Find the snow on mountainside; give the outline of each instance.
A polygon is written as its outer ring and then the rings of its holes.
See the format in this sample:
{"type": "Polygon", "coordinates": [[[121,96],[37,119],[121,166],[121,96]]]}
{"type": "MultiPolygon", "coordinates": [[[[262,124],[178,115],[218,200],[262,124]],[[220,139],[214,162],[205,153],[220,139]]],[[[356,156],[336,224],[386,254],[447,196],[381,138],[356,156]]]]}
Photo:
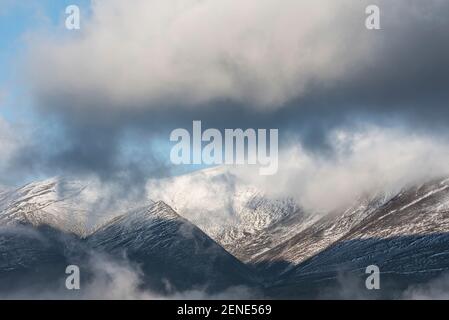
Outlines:
{"type": "Polygon", "coordinates": [[[233,174],[224,167],[216,167],[177,177],[150,182],[148,186],[149,196],[155,200],[162,200],[167,203],[183,216],[196,225],[231,253],[244,262],[249,262],[259,255],[288,239],[315,221],[318,217],[313,214],[302,211],[293,199],[287,197],[283,198],[276,198],[268,197],[253,186],[243,183],[233,174]]]}
{"type": "Polygon", "coordinates": [[[6,225],[15,224],[19,222],[31,224],[35,226],[48,225],[64,232],[70,232],[81,236],[85,236],[94,231],[96,227],[118,215],[144,205],[151,201],[145,201],[138,203],[126,197],[118,198],[123,195],[110,186],[95,179],[89,180],[77,180],[66,178],[55,177],[42,181],[31,183],[16,189],[8,189],[0,193],[0,225],[6,225]]]}
{"type": "Polygon", "coordinates": [[[406,289],[408,285],[428,280],[449,271],[449,179],[442,179],[418,186],[407,188],[393,196],[375,198],[369,201],[363,201],[343,212],[328,215],[285,242],[259,256],[254,262],[262,273],[270,275],[274,292],[282,296],[286,295],[299,294],[303,288],[321,288],[334,280],[333,286],[338,282],[342,272],[351,272],[363,278],[365,268],[372,263],[380,268],[384,280],[402,286],[401,290],[406,289]]]}
{"type": "Polygon", "coordinates": [[[0,225],[5,225],[14,224],[18,222],[29,223],[35,226],[46,224],[65,231],[82,235],[87,233],[87,210],[80,205],[80,197],[87,186],[79,182],[66,180],[57,178],[53,178],[41,182],[31,183],[18,189],[8,190],[0,194],[0,225]]]}
{"type": "MultiPolygon", "coordinates": [[[[291,198],[273,199],[267,197],[252,186],[240,183],[236,177],[221,168],[214,168],[179,177],[175,177],[171,183],[182,185],[183,190],[174,190],[158,184],[159,197],[151,197],[155,200],[162,200],[175,208],[176,211],[197,226],[227,250],[241,260],[246,262],[250,261],[262,253],[290,238],[317,219],[316,215],[304,213],[291,198]],[[203,184],[199,185],[200,180],[203,184]]],[[[65,232],[70,232],[85,237],[93,232],[101,225],[122,214],[144,206],[152,200],[136,202],[113,206],[101,206],[101,197],[105,194],[94,181],[83,181],[60,178],[53,178],[47,180],[31,183],[17,189],[10,189],[0,193],[0,225],[8,225],[20,222],[31,224],[35,226],[48,225],[65,232]],[[92,219],[95,215],[105,217],[102,219],[92,219]]]]}
{"type": "Polygon", "coordinates": [[[192,283],[196,286],[202,286],[207,290],[225,289],[230,286],[237,285],[251,285],[255,283],[248,267],[226,251],[198,228],[180,216],[164,202],[160,201],[151,205],[117,217],[97,230],[86,239],[90,248],[115,255],[126,253],[127,258],[140,265],[147,281],[152,289],[166,290],[167,281],[178,290],[192,289],[192,283]]]}
{"type": "Polygon", "coordinates": [[[258,192],[255,192],[243,202],[240,207],[236,207],[235,211],[238,216],[238,220],[235,224],[226,226],[212,236],[224,247],[229,251],[245,262],[251,262],[260,255],[292,237],[298,232],[305,228],[316,220],[317,216],[306,213],[299,208],[293,200],[289,198],[281,199],[271,199],[258,192]]]}
{"type": "Polygon", "coordinates": [[[312,256],[338,241],[354,239],[383,238],[411,235],[449,232],[449,179],[445,179],[406,189],[394,196],[382,196],[357,202],[354,206],[340,213],[330,214],[324,217],[309,227],[298,233],[294,237],[274,248],[258,258],[259,261],[285,261],[290,263],[297,264],[312,256]]]}
{"type": "MultiPolygon", "coordinates": [[[[312,223],[298,231],[294,236],[275,247],[265,252],[252,261],[255,264],[262,264],[267,268],[276,263],[282,261],[290,264],[288,269],[319,252],[343,238],[350,230],[360,224],[378,208],[389,199],[385,196],[360,199],[350,207],[340,212],[329,213],[328,215],[321,216],[312,223]]],[[[280,274],[287,270],[279,270],[280,274]]]]}
{"type": "Polygon", "coordinates": [[[229,253],[195,226],[180,216],[163,202],[152,203],[116,216],[89,234],[80,234],[67,233],[73,225],[64,223],[66,211],[61,211],[61,216],[57,216],[57,208],[67,209],[67,215],[71,211],[67,206],[72,201],[64,202],[70,198],[55,198],[54,194],[58,188],[57,181],[53,180],[26,186],[17,194],[9,194],[7,198],[14,197],[13,203],[24,203],[26,199],[38,209],[31,214],[27,211],[11,210],[9,203],[4,207],[8,210],[2,214],[0,229],[0,295],[15,292],[27,292],[28,287],[43,287],[50,292],[66,291],[63,286],[64,270],[67,265],[76,264],[83,270],[85,282],[96,277],[98,272],[92,264],[92,259],[99,261],[108,270],[110,263],[136,268],[135,273],[140,278],[141,289],[166,294],[172,294],[180,290],[200,289],[212,293],[235,286],[256,286],[256,280],[249,268],[229,253]],[[55,206],[55,203],[64,203],[64,206],[55,206]],[[50,214],[46,211],[50,207],[50,214]]]}
{"type": "MultiPolygon", "coordinates": [[[[177,288],[188,289],[193,284],[205,284],[212,282],[215,289],[241,283],[252,285],[258,281],[241,261],[252,266],[254,275],[263,280],[269,296],[292,297],[315,282],[322,286],[323,281],[336,280],[342,270],[358,272],[370,264],[377,264],[385,274],[408,284],[449,270],[449,179],[442,179],[416,186],[406,187],[399,192],[387,194],[381,192],[360,198],[347,208],[323,215],[305,211],[291,198],[270,198],[252,186],[242,183],[235,175],[219,168],[149,183],[148,188],[150,198],[164,201],[126,204],[109,211],[109,220],[90,228],[89,215],[98,211],[107,212],[108,206],[98,206],[99,193],[83,183],[57,178],[30,184],[19,189],[0,191],[0,225],[8,227],[19,223],[36,227],[48,226],[57,231],[44,231],[51,235],[60,231],[74,233],[81,243],[74,248],[88,248],[121,258],[124,251],[134,263],[142,266],[147,282],[163,291],[165,285],[162,280],[167,278],[177,288]]],[[[0,261],[0,273],[38,263],[37,255],[44,257],[47,264],[57,261],[61,264],[66,262],[65,252],[70,241],[58,244],[52,252],[28,231],[16,234],[9,231],[0,234],[0,256],[11,258],[0,261]],[[10,248],[21,248],[22,256],[11,255],[10,248]]]]}
{"type": "Polygon", "coordinates": [[[236,177],[220,168],[171,179],[160,186],[162,191],[170,190],[167,201],[178,208],[180,213],[196,223],[208,234],[236,257],[254,266],[265,279],[265,286],[275,288],[269,294],[291,298],[302,287],[311,286],[311,281],[328,279],[337,282],[340,272],[351,270],[363,270],[370,264],[380,265],[381,270],[406,284],[414,283],[449,270],[449,191],[449,179],[441,179],[420,185],[405,187],[397,192],[378,192],[355,199],[347,208],[324,214],[306,212],[290,198],[278,199],[269,198],[252,186],[242,184],[236,177]],[[227,206],[211,207],[208,203],[226,203],[227,206]],[[226,212],[226,223],[222,223],[220,212],[226,212]],[[201,204],[200,208],[193,206],[190,201],[201,204]],[[194,190],[188,194],[184,190],[194,190]]]}

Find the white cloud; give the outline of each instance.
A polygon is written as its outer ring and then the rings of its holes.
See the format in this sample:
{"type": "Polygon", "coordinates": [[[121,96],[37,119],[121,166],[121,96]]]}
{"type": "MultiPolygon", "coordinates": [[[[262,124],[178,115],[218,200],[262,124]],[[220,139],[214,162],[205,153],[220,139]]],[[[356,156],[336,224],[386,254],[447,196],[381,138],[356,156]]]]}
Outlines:
{"type": "Polygon", "coordinates": [[[147,190],[149,198],[156,200],[161,200],[172,206],[174,210],[183,215],[197,225],[209,229],[221,229],[225,224],[235,222],[236,217],[234,211],[240,209],[247,199],[253,193],[248,193],[247,186],[234,175],[222,167],[218,167],[176,177],[172,177],[163,179],[150,179],[147,184],[147,190]]]}
{"type": "Polygon", "coordinates": [[[373,195],[379,193],[391,194],[410,185],[449,175],[449,145],[447,140],[421,134],[413,134],[396,129],[384,129],[377,127],[362,127],[357,130],[338,130],[330,133],[328,139],[333,148],[334,156],[330,157],[309,152],[300,145],[294,144],[280,152],[279,170],[276,175],[269,177],[259,176],[257,168],[245,167],[229,167],[218,170],[216,174],[200,173],[149,183],[150,196],[164,200],[178,208],[182,212],[188,212],[197,221],[197,215],[209,212],[226,216],[232,215],[232,211],[236,206],[236,200],[242,187],[253,187],[274,198],[290,196],[297,200],[298,204],[309,210],[320,212],[329,212],[349,205],[360,197],[373,195]]]}
{"type": "MultiPolygon", "coordinates": [[[[176,291],[172,289],[170,293],[165,294],[149,289],[144,285],[145,281],[143,272],[140,270],[139,266],[125,259],[118,261],[112,258],[93,251],[89,261],[83,270],[88,270],[91,274],[87,281],[81,279],[81,286],[80,290],[57,289],[43,286],[33,286],[19,290],[11,291],[1,296],[2,299],[75,299],[90,300],[100,299],[109,300],[180,300],[184,299],[191,300],[244,299],[250,299],[256,297],[257,292],[250,288],[243,286],[234,286],[215,293],[209,293],[204,289],[200,288],[196,289],[181,291],[176,291]]],[[[172,286],[167,281],[167,287],[172,286]]]]}
{"type": "Polygon", "coordinates": [[[23,142],[20,136],[12,126],[0,116],[0,168],[5,166],[7,163],[13,156],[23,142]]]}
{"type": "Polygon", "coordinates": [[[411,300],[445,300],[449,299],[449,275],[446,273],[426,283],[422,284],[413,285],[408,288],[403,292],[402,299],[411,300]]]}
{"type": "Polygon", "coordinates": [[[38,93],[46,97],[56,94],[65,94],[70,97],[103,99],[101,104],[104,108],[142,106],[156,107],[181,104],[189,109],[218,99],[229,99],[243,103],[247,106],[265,109],[278,107],[289,100],[302,95],[312,83],[333,82],[340,80],[354,70],[355,65],[368,61],[381,44],[377,38],[367,36],[364,26],[365,14],[365,2],[323,0],[318,2],[306,0],[286,0],[281,3],[275,0],[226,0],[204,1],[193,0],[161,1],[136,0],[131,3],[125,0],[97,0],[92,2],[92,18],[82,17],[82,30],[73,37],[65,33],[60,37],[35,35],[30,47],[31,75],[38,93]]]}
{"type": "Polygon", "coordinates": [[[166,286],[171,289],[169,294],[158,293],[149,289],[143,289],[144,279],[144,274],[137,266],[127,261],[117,262],[98,254],[90,260],[90,266],[94,274],[93,278],[82,291],[80,299],[97,299],[116,300],[120,299],[135,300],[161,300],[174,299],[203,300],[208,299],[212,300],[221,299],[249,299],[255,296],[255,291],[245,286],[234,286],[212,294],[201,288],[182,291],[176,291],[172,289],[171,284],[167,281],[166,286]]]}
{"type": "Polygon", "coordinates": [[[331,133],[329,139],[335,150],[335,157],[325,158],[308,153],[300,147],[293,148],[285,153],[281,162],[281,173],[272,181],[266,180],[268,191],[275,182],[277,187],[273,189],[291,194],[300,201],[303,206],[325,211],[329,211],[343,207],[359,197],[379,192],[387,193],[393,193],[406,186],[422,182],[449,174],[449,166],[446,161],[449,156],[449,148],[448,141],[431,136],[419,135],[399,130],[372,127],[356,131],[335,131],[331,133]]]}

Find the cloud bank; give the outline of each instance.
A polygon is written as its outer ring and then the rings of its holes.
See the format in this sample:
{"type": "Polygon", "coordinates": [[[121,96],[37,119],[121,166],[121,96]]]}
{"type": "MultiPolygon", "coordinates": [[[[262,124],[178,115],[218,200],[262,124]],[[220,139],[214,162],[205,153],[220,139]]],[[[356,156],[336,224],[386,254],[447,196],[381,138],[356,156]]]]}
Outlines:
{"type": "MultiPolygon", "coordinates": [[[[56,118],[64,133],[65,145],[52,153],[43,154],[40,166],[62,170],[95,172],[106,178],[118,171],[140,177],[165,169],[144,142],[158,137],[167,137],[170,131],[179,127],[189,127],[192,120],[202,120],[206,126],[217,128],[280,128],[281,135],[296,134],[306,148],[325,149],[327,133],[340,127],[349,128],[360,120],[382,125],[407,125],[418,130],[447,131],[447,110],[449,74],[448,3],[442,0],[420,1],[377,1],[381,11],[381,30],[371,31],[365,28],[365,9],[370,1],[322,1],[318,4],[307,0],[278,2],[273,0],[225,1],[149,1],[97,0],[92,2],[91,14],[82,16],[82,29],[74,34],[62,28],[31,33],[23,62],[25,82],[31,90],[39,113],[56,118]],[[125,138],[130,132],[139,134],[142,139],[134,143],[141,146],[142,158],[135,161],[124,160],[123,146],[130,143],[125,138]]],[[[17,163],[31,153],[24,150],[17,163]]]]}
{"type": "MultiPolygon", "coordinates": [[[[230,287],[220,292],[212,294],[207,293],[205,289],[200,288],[183,291],[177,291],[171,290],[170,294],[162,294],[149,288],[144,285],[145,281],[144,276],[138,265],[132,263],[125,259],[119,261],[97,252],[92,254],[88,263],[81,268],[80,279],[80,290],[69,290],[64,287],[65,283],[65,278],[61,279],[59,287],[46,287],[42,284],[33,286],[19,290],[14,290],[4,293],[0,296],[3,299],[41,299],[50,300],[54,299],[63,300],[67,299],[96,300],[198,300],[215,300],[226,299],[230,300],[245,299],[254,299],[257,293],[253,289],[243,286],[238,286],[230,287]],[[88,278],[85,273],[89,274],[88,278]]],[[[168,282],[166,286],[171,286],[168,282]]]]}
{"type": "MultiPolygon", "coordinates": [[[[296,98],[309,95],[313,84],[323,86],[322,91],[362,76],[367,90],[374,83],[369,79],[396,75],[397,80],[405,80],[413,61],[426,63],[413,71],[426,70],[448,60],[443,56],[447,49],[440,32],[447,26],[443,14],[449,7],[444,1],[434,0],[424,3],[415,1],[380,2],[384,32],[368,32],[364,25],[367,1],[325,1],[318,4],[304,0],[298,1],[288,0],[280,4],[275,0],[225,1],[134,1],[132,5],[125,1],[117,0],[110,1],[98,0],[92,3],[92,18],[83,22],[83,30],[79,36],[37,37],[30,48],[30,75],[38,95],[47,100],[67,98],[68,102],[63,108],[69,108],[72,101],[80,113],[95,108],[113,111],[140,109],[154,110],[174,106],[178,108],[197,108],[218,100],[230,100],[242,104],[242,108],[277,109],[296,98]],[[432,40],[440,45],[440,52],[422,49],[405,58],[406,49],[418,49],[418,45],[431,27],[434,33],[432,40]],[[396,62],[397,72],[385,70],[396,62]]],[[[408,85],[426,76],[423,72],[401,85],[408,85]]],[[[441,74],[436,68],[433,75],[441,74]]]]}
{"type": "Polygon", "coordinates": [[[326,213],[346,207],[362,197],[372,197],[376,195],[392,195],[405,187],[430,181],[431,179],[449,176],[449,166],[447,162],[449,155],[448,139],[429,135],[411,134],[407,131],[392,128],[388,129],[367,125],[355,130],[335,130],[326,137],[332,147],[331,156],[309,151],[300,144],[291,144],[280,153],[279,171],[275,176],[267,177],[258,175],[257,167],[224,167],[189,175],[158,180],[150,180],[147,186],[149,197],[157,200],[162,199],[196,222],[199,214],[212,220],[228,219],[233,216],[233,212],[244,202],[244,194],[254,188],[273,198],[292,197],[304,208],[309,211],[326,213]]]}

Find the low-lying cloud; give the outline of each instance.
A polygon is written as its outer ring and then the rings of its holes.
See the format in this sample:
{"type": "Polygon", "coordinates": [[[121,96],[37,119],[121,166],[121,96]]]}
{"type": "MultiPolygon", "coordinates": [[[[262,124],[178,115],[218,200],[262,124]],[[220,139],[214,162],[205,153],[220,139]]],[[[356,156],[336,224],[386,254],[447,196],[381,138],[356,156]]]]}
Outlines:
{"type": "MultiPolygon", "coordinates": [[[[266,192],[278,195],[289,195],[297,199],[302,206],[314,210],[327,212],[339,209],[364,196],[372,196],[379,193],[388,195],[414,184],[428,182],[432,179],[449,175],[449,167],[446,160],[449,155],[448,142],[446,138],[429,135],[414,134],[398,129],[387,129],[376,127],[369,127],[361,130],[339,130],[332,132],[328,137],[332,150],[331,156],[326,157],[319,153],[311,153],[299,145],[287,150],[280,157],[280,173],[272,178],[265,179],[255,176],[260,182],[266,192]]],[[[254,178],[247,177],[247,181],[254,181],[254,178]]]]}
{"type": "Polygon", "coordinates": [[[344,208],[362,197],[372,197],[378,195],[391,195],[411,185],[428,182],[432,179],[449,176],[449,168],[447,161],[449,154],[448,140],[444,138],[421,134],[411,134],[399,129],[386,129],[379,127],[365,126],[356,130],[339,130],[331,132],[326,138],[331,148],[329,156],[309,151],[298,144],[291,144],[280,153],[278,173],[270,178],[258,175],[257,167],[224,167],[188,175],[159,180],[150,180],[146,187],[150,198],[163,200],[196,222],[200,215],[211,220],[229,219],[237,208],[245,203],[245,195],[252,196],[251,190],[256,190],[272,198],[292,197],[306,210],[325,213],[344,208]]]}
{"type": "Polygon", "coordinates": [[[445,300],[449,299],[449,275],[446,273],[428,282],[423,284],[419,284],[411,286],[403,292],[403,299],[412,300],[445,300]]]}
{"type": "MultiPolygon", "coordinates": [[[[18,289],[0,293],[1,299],[57,299],[110,300],[180,300],[185,299],[189,300],[252,299],[259,297],[253,289],[243,286],[238,286],[230,287],[217,293],[210,293],[200,288],[182,291],[171,290],[171,293],[163,294],[146,287],[144,278],[145,276],[137,264],[133,263],[126,259],[117,260],[99,253],[92,252],[90,259],[87,264],[81,268],[80,278],[81,280],[79,289],[69,290],[63,287],[65,280],[61,279],[59,288],[51,287],[47,287],[43,284],[37,286],[35,285],[28,288],[18,289]],[[86,273],[90,274],[86,280],[86,273]]],[[[171,287],[168,281],[166,286],[171,287]]]]}

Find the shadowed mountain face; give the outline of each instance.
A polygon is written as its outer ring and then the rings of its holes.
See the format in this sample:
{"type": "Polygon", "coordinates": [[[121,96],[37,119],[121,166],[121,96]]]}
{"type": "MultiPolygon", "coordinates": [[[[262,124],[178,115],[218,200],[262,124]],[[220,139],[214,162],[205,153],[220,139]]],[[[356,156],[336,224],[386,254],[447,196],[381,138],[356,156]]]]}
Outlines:
{"type": "Polygon", "coordinates": [[[332,245],[343,241],[360,239],[377,238],[383,239],[401,236],[416,235],[424,235],[449,232],[449,180],[441,180],[404,190],[393,196],[387,197],[383,196],[362,200],[352,207],[339,213],[329,214],[285,242],[260,256],[258,261],[285,260],[297,265],[321,251],[332,245]]]}
{"type": "Polygon", "coordinates": [[[65,282],[65,270],[68,265],[73,264],[83,265],[80,263],[86,259],[87,250],[83,247],[82,242],[77,236],[64,233],[58,230],[48,226],[44,226],[34,227],[30,225],[22,224],[14,226],[0,227],[0,297],[8,297],[17,295],[19,297],[37,294],[44,288],[51,291],[56,291],[63,287],[65,282]]]}
{"type": "Polygon", "coordinates": [[[297,266],[285,262],[279,263],[279,267],[288,268],[289,270],[277,278],[267,291],[270,296],[292,298],[337,298],[346,299],[369,298],[399,299],[403,298],[404,291],[411,285],[417,285],[427,283],[432,279],[437,278],[449,270],[449,233],[428,235],[402,236],[382,239],[376,238],[345,240],[333,245],[297,266]],[[366,267],[374,264],[380,268],[381,290],[366,290],[365,281],[368,276],[365,272],[366,267]]]}
{"type": "Polygon", "coordinates": [[[270,294],[291,297],[300,297],[318,295],[344,297],[339,295],[347,281],[359,286],[352,297],[358,295],[369,297],[400,297],[401,292],[410,285],[424,282],[445,273],[449,270],[449,189],[447,180],[438,180],[430,183],[404,190],[391,197],[376,197],[362,201],[357,205],[343,212],[328,215],[280,245],[260,255],[254,263],[261,273],[265,274],[271,284],[270,294]],[[385,289],[368,293],[364,288],[365,270],[368,265],[377,265],[380,269],[385,289]]]}
{"type": "Polygon", "coordinates": [[[87,238],[87,242],[90,248],[116,256],[124,255],[133,262],[139,264],[144,275],[148,287],[160,291],[167,291],[167,281],[177,290],[187,290],[193,287],[201,287],[211,291],[224,290],[228,287],[240,285],[254,285],[255,283],[248,267],[232,256],[199,229],[181,217],[163,202],[158,202],[151,206],[116,218],[96,231],[87,238]]]}
{"type": "MultiPolygon", "coordinates": [[[[32,225],[23,214],[16,224],[9,222],[0,227],[0,296],[11,297],[43,297],[40,291],[69,293],[65,288],[65,270],[68,265],[76,265],[80,267],[82,278],[81,286],[95,280],[102,268],[109,269],[108,264],[132,266],[139,276],[138,290],[150,290],[154,293],[167,295],[188,290],[200,290],[206,293],[213,293],[237,286],[255,287],[256,283],[250,269],[227,252],[199,229],[178,215],[168,206],[160,201],[135,211],[118,216],[92,233],[84,237],[57,229],[55,225],[32,225]]],[[[60,298],[61,296],[48,294],[52,298],[60,298]]],[[[78,297],[76,292],[67,297],[78,297]]]]}
{"type": "MultiPolygon", "coordinates": [[[[65,184],[62,196],[56,179],[1,193],[0,234],[0,297],[56,297],[42,292],[61,292],[60,297],[67,297],[65,268],[73,263],[81,268],[82,288],[98,282],[99,274],[107,274],[101,280],[112,281],[126,271],[116,266],[126,266],[134,271],[138,278],[136,285],[139,289],[166,295],[197,289],[207,293],[216,293],[240,285],[258,292],[264,286],[263,292],[252,297],[297,298],[402,298],[404,289],[439,277],[449,269],[449,180],[439,180],[419,186],[407,188],[394,195],[375,195],[361,199],[345,210],[321,216],[307,214],[290,200],[271,200],[260,194],[249,196],[247,203],[243,203],[239,221],[220,232],[211,232],[209,236],[163,202],[154,202],[115,216],[106,223],[88,230],[78,199],[83,189],[76,190],[76,184],[65,184]],[[379,266],[381,274],[381,291],[368,291],[365,287],[365,268],[369,265],[379,266]],[[245,263],[237,259],[223,248],[236,253],[245,263]],[[119,272],[110,275],[111,263],[119,272]],[[249,228],[252,222],[257,222],[257,228],[249,228]]],[[[67,298],[86,297],[79,293],[70,293],[67,298]]],[[[99,291],[93,297],[102,298],[104,293],[99,291]]]]}

